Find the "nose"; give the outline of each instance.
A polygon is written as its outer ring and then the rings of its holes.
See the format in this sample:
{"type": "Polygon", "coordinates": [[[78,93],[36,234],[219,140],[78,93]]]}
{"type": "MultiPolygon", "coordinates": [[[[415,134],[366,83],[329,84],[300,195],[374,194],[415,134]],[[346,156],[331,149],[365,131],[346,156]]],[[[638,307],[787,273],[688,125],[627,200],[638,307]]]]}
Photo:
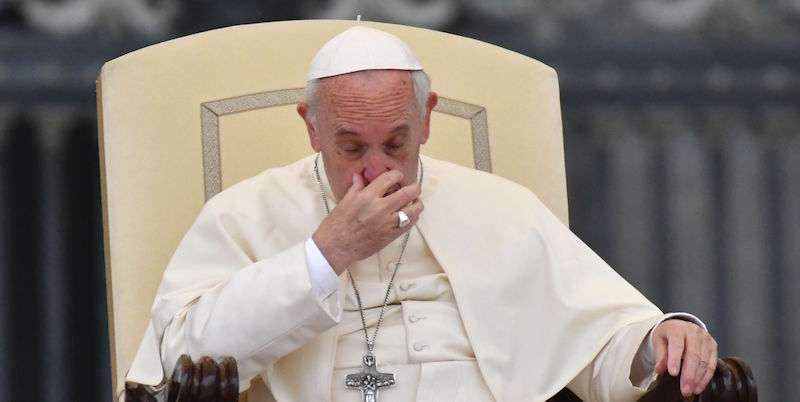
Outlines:
{"type": "Polygon", "coordinates": [[[364,157],[364,169],[362,175],[366,180],[367,183],[370,183],[383,173],[390,170],[389,161],[387,157],[380,152],[370,151],[364,157]]]}

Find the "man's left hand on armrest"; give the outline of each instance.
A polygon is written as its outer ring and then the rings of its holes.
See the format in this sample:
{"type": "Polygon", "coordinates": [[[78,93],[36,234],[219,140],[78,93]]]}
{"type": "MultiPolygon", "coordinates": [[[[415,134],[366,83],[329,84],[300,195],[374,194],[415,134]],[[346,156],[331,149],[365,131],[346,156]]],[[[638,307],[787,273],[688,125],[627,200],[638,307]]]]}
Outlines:
{"type": "Polygon", "coordinates": [[[715,372],[717,360],[717,343],[704,328],[692,322],[679,319],[670,319],[660,323],[654,328],[652,334],[652,340],[656,358],[655,362],[654,371],[660,375],[666,372],[673,376],[680,374],[680,386],[681,392],[684,397],[702,393],[715,372]]]}

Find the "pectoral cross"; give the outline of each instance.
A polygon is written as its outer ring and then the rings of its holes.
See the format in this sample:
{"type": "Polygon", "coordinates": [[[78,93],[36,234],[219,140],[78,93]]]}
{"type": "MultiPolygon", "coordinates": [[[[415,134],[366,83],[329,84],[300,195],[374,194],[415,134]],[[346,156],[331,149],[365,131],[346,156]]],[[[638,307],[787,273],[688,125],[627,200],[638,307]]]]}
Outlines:
{"type": "Polygon", "coordinates": [[[361,372],[347,375],[345,382],[346,388],[360,388],[364,402],[378,402],[378,392],[380,388],[395,385],[395,373],[381,373],[376,370],[376,361],[374,355],[367,353],[362,360],[363,363],[361,372]]]}

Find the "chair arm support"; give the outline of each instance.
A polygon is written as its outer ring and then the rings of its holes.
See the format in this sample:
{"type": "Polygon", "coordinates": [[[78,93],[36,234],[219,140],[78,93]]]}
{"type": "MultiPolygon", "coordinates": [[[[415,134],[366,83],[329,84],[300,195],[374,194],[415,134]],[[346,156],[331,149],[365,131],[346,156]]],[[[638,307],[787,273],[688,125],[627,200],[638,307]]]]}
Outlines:
{"type": "Polygon", "coordinates": [[[681,400],[695,402],[757,402],[757,396],[756,383],[750,368],[742,359],[733,357],[718,359],[717,366],[714,375],[705,390],[701,395],[690,398],[681,399],[679,383],[679,377],[662,376],[655,388],[640,399],[641,402],[677,401],[681,400]]]}

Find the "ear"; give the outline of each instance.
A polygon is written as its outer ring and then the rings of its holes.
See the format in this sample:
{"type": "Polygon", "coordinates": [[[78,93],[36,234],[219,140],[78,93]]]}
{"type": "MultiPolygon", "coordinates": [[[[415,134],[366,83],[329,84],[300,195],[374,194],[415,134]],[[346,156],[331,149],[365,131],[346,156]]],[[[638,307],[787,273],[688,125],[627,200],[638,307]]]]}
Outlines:
{"type": "Polygon", "coordinates": [[[298,114],[304,121],[309,137],[310,144],[315,152],[320,152],[320,146],[319,141],[316,130],[314,126],[310,121],[308,117],[308,111],[309,107],[306,102],[299,102],[296,109],[298,114]]]}
{"type": "Polygon", "coordinates": [[[430,121],[432,112],[438,102],[438,93],[431,91],[426,102],[425,109],[424,128],[421,140],[421,144],[425,144],[428,140],[430,132],[430,121]]]}

